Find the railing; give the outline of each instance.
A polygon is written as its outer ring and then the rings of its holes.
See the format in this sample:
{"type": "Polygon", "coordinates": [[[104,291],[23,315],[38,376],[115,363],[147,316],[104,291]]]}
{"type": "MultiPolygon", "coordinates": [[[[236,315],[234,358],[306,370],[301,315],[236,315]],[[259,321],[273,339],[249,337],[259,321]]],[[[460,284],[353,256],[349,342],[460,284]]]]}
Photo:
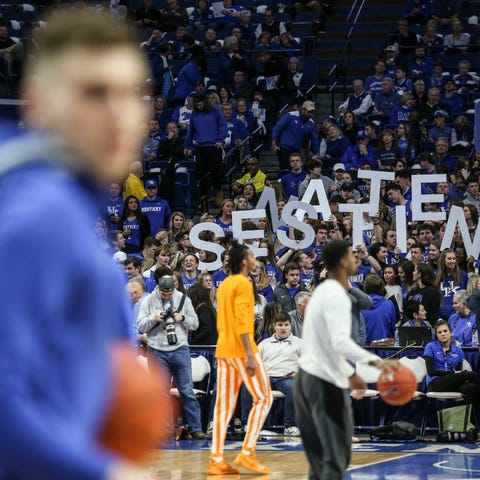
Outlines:
{"type": "Polygon", "coordinates": [[[331,100],[331,109],[332,115],[335,115],[335,91],[339,84],[340,80],[344,80],[341,84],[343,97],[346,95],[346,77],[347,67],[350,60],[353,39],[356,25],[365,5],[366,0],[354,0],[346,19],[346,24],[349,25],[346,35],[345,42],[337,61],[330,69],[327,75],[327,87],[331,100]]]}

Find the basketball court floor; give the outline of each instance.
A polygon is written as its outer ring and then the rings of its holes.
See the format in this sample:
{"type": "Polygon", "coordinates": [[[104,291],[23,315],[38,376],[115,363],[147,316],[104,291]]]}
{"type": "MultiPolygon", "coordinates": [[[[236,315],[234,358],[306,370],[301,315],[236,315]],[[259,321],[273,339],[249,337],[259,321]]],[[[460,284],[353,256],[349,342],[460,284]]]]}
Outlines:
{"type": "MultiPolygon", "coordinates": [[[[480,479],[480,444],[440,444],[433,441],[408,443],[374,443],[363,438],[361,442],[353,445],[352,462],[346,477],[347,480],[435,480],[480,479]]],[[[308,480],[308,466],[303,450],[300,438],[275,437],[260,439],[257,448],[257,457],[273,470],[270,475],[259,475],[245,470],[241,470],[241,475],[209,476],[205,473],[209,454],[210,441],[180,441],[167,443],[163,450],[153,451],[148,466],[152,479],[171,480],[238,480],[242,478],[250,480],[308,480]]],[[[232,462],[236,453],[241,446],[241,441],[227,441],[225,455],[227,461],[232,462]]]]}

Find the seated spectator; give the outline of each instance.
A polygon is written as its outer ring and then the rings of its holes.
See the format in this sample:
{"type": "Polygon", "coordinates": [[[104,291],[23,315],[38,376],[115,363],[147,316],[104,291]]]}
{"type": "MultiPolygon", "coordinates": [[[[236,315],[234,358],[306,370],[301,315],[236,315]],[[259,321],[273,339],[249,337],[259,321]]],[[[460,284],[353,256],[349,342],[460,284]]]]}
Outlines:
{"type": "Polygon", "coordinates": [[[472,338],[473,330],[477,328],[476,319],[476,314],[469,309],[467,305],[468,294],[464,289],[455,291],[453,298],[453,307],[455,311],[448,319],[448,323],[452,331],[453,337],[459,346],[477,346],[472,344],[472,338]]]}
{"type": "Polygon", "coordinates": [[[402,18],[398,20],[397,25],[397,30],[393,32],[393,36],[398,46],[398,51],[400,55],[403,55],[412,53],[417,43],[417,38],[415,34],[408,28],[408,24],[407,20],[402,18]]]}
{"type": "Polygon", "coordinates": [[[396,69],[397,69],[398,53],[398,45],[388,45],[384,50],[385,54],[382,58],[384,59],[386,66],[386,76],[395,79],[396,69]]]}
{"type": "Polygon", "coordinates": [[[408,64],[408,71],[409,75],[413,80],[420,76],[425,77],[430,77],[433,73],[433,59],[426,56],[426,49],[424,44],[418,44],[415,48],[415,54],[412,60],[408,64]]]}
{"type": "Polygon", "coordinates": [[[381,134],[379,145],[376,151],[376,158],[378,169],[383,170],[392,170],[395,160],[399,158],[403,158],[401,149],[396,145],[396,141],[394,132],[390,129],[384,129],[381,134]]]}
{"type": "Polygon", "coordinates": [[[188,15],[186,9],[183,7],[179,6],[177,0],[166,0],[167,6],[165,9],[160,12],[160,20],[159,27],[161,31],[166,32],[170,31],[174,31],[180,26],[186,27],[188,24],[188,15]]]}
{"type": "Polygon", "coordinates": [[[324,8],[320,2],[316,0],[303,0],[294,2],[295,16],[304,11],[312,11],[315,13],[321,24],[323,24],[324,20],[325,12],[324,8]]]}
{"type": "Polygon", "coordinates": [[[379,138],[378,134],[379,128],[379,123],[378,121],[376,121],[371,122],[367,122],[365,125],[365,132],[368,136],[369,142],[370,145],[376,148],[378,146],[379,138]]]}
{"type": "Polygon", "coordinates": [[[407,158],[407,152],[409,145],[409,139],[410,127],[409,123],[405,122],[399,122],[396,131],[397,142],[398,146],[402,151],[402,158],[407,158]]]}
{"type": "Polygon", "coordinates": [[[258,25],[255,31],[255,37],[258,39],[260,35],[264,32],[270,33],[270,37],[273,42],[279,43],[279,39],[281,34],[286,33],[286,28],[284,22],[278,21],[275,17],[275,12],[273,7],[266,7],[264,14],[264,19],[258,25]]]}
{"type": "Polygon", "coordinates": [[[235,36],[230,36],[224,39],[224,52],[221,53],[218,60],[219,63],[218,68],[218,82],[222,85],[230,85],[234,80],[234,72],[239,71],[243,72],[245,76],[247,72],[251,67],[251,63],[247,55],[239,49],[239,40],[235,36]]]}
{"type": "Polygon", "coordinates": [[[153,105],[153,117],[159,122],[159,126],[162,131],[166,130],[167,125],[171,118],[171,114],[168,109],[168,104],[166,99],[163,95],[159,95],[154,98],[153,105]]]}
{"type": "MultiPolygon", "coordinates": [[[[241,36],[242,40],[246,42],[248,47],[251,48],[255,40],[255,36],[254,27],[251,22],[251,18],[252,14],[249,10],[244,10],[240,12],[240,23],[238,26],[241,32],[241,36]]],[[[233,35],[233,29],[232,32],[233,35]]]]}
{"type": "Polygon", "coordinates": [[[285,32],[280,35],[279,41],[280,45],[277,47],[285,52],[286,57],[293,57],[299,54],[301,49],[301,40],[295,39],[291,33],[285,32]]]}
{"type": "Polygon", "coordinates": [[[223,230],[225,234],[232,234],[232,221],[233,203],[231,199],[224,199],[220,205],[219,211],[215,219],[215,223],[217,223],[223,230]]]}
{"type": "Polygon", "coordinates": [[[450,106],[452,116],[455,117],[463,113],[463,100],[462,96],[457,93],[455,83],[453,77],[449,76],[444,79],[444,88],[443,93],[441,97],[441,102],[446,104],[450,106]]]}
{"type": "Polygon", "coordinates": [[[159,26],[161,16],[159,11],[153,6],[153,0],[144,0],[142,6],[135,10],[133,17],[136,26],[142,28],[155,28],[159,26]]]}
{"type": "Polygon", "coordinates": [[[413,93],[415,102],[415,107],[418,109],[422,109],[425,104],[426,104],[427,100],[427,96],[426,91],[425,84],[424,80],[420,79],[418,79],[414,81],[414,89],[413,93]]]}
{"type": "Polygon", "coordinates": [[[432,158],[434,163],[437,165],[442,165],[448,168],[448,171],[451,172],[455,171],[456,161],[456,157],[450,156],[448,152],[449,152],[449,142],[448,138],[439,137],[435,143],[435,150],[432,158]]]}
{"type": "Polygon", "coordinates": [[[207,52],[210,51],[220,51],[221,47],[220,43],[217,39],[216,31],[212,28],[208,28],[205,32],[205,37],[203,43],[203,47],[207,52]]]}
{"type": "Polygon", "coordinates": [[[305,312],[307,306],[311,296],[311,292],[303,291],[296,294],[295,299],[295,304],[296,306],[295,310],[290,311],[289,314],[291,321],[291,326],[292,334],[298,337],[302,337],[303,324],[305,312]]]}
{"type": "Polygon", "coordinates": [[[446,111],[439,109],[434,112],[433,117],[434,126],[428,132],[428,138],[429,142],[434,143],[440,138],[447,139],[450,143],[452,132],[452,128],[445,125],[449,117],[448,113],[446,111]]]}
{"type": "Polygon", "coordinates": [[[221,11],[221,15],[216,18],[222,28],[229,26],[235,25],[236,26],[240,24],[240,17],[241,13],[244,9],[244,7],[240,5],[234,5],[232,0],[223,0],[223,8],[221,11]]]}
{"type": "MultiPolygon", "coordinates": [[[[227,128],[227,136],[225,139],[225,149],[227,152],[232,150],[240,144],[243,140],[247,138],[248,134],[247,128],[244,123],[238,120],[233,114],[233,109],[231,103],[226,103],[222,105],[221,109],[225,119],[227,128]]],[[[240,158],[244,157],[240,153],[240,158]]]]}
{"type": "Polygon", "coordinates": [[[414,98],[413,94],[409,93],[404,93],[400,98],[400,105],[397,106],[391,111],[389,123],[393,125],[397,125],[401,123],[406,123],[409,121],[410,115],[412,111],[414,103],[414,98]]]}
{"type": "Polygon", "coordinates": [[[396,92],[400,95],[402,95],[407,92],[412,92],[413,88],[412,81],[407,77],[408,71],[408,67],[400,65],[396,68],[395,75],[394,88],[396,92]]]}
{"type": "Polygon", "coordinates": [[[453,79],[458,92],[462,94],[466,94],[471,93],[478,88],[479,84],[479,80],[478,76],[474,75],[469,72],[470,68],[470,63],[466,60],[461,60],[458,65],[458,69],[459,73],[454,75],[453,79]]]}
{"type": "Polygon", "coordinates": [[[404,323],[400,326],[405,327],[420,327],[427,328],[431,330],[431,326],[426,320],[426,315],[427,313],[423,304],[416,300],[409,300],[404,307],[404,323]]]}
{"type": "Polygon", "coordinates": [[[197,30],[206,30],[210,28],[214,30],[218,26],[215,20],[212,9],[210,8],[208,0],[198,0],[197,5],[190,14],[188,20],[188,24],[190,28],[197,30]]]}
{"type": "Polygon", "coordinates": [[[426,48],[427,55],[434,57],[440,53],[443,49],[443,36],[437,32],[437,25],[435,21],[429,21],[425,29],[425,31],[422,37],[422,41],[426,48]]]}
{"type": "Polygon", "coordinates": [[[249,183],[253,183],[255,187],[256,193],[261,193],[265,186],[265,181],[266,177],[265,173],[260,170],[259,165],[259,160],[254,157],[250,157],[245,163],[247,172],[240,178],[236,180],[232,186],[232,190],[235,195],[239,194],[244,186],[249,183]]]}
{"type": "Polygon", "coordinates": [[[431,5],[431,9],[430,11],[432,19],[436,21],[440,25],[447,25],[451,24],[454,20],[458,18],[460,5],[460,2],[453,0],[432,0],[431,5]]]}
{"type": "Polygon", "coordinates": [[[450,107],[447,103],[440,102],[440,89],[433,87],[428,90],[428,99],[424,106],[420,110],[421,118],[427,121],[427,123],[432,123],[433,119],[434,113],[439,110],[444,110],[450,116],[450,107]]]}
{"type": "Polygon", "coordinates": [[[470,41],[470,33],[463,32],[462,21],[458,18],[454,18],[451,23],[452,27],[452,33],[445,35],[444,40],[445,53],[452,54],[462,52],[466,52],[468,48],[470,41]]]}
{"type": "Polygon", "coordinates": [[[404,13],[404,17],[410,25],[414,25],[418,24],[425,25],[430,15],[430,0],[407,0],[404,13]]]}
{"type": "Polygon", "coordinates": [[[174,164],[185,159],[184,150],[184,139],[179,136],[179,128],[175,122],[168,122],[166,130],[166,138],[160,141],[158,148],[158,159],[170,161],[174,164]]]}
{"type": "Polygon", "coordinates": [[[376,94],[381,92],[382,88],[382,83],[385,77],[386,65],[384,61],[380,59],[378,59],[374,66],[375,71],[374,75],[368,76],[365,81],[365,91],[369,94],[374,98],[376,94]]]}
{"type": "Polygon", "coordinates": [[[341,135],[341,131],[337,125],[333,124],[328,128],[327,138],[322,140],[320,148],[320,152],[322,155],[322,160],[325,164],[328,171],[336,163],[338,162],[350,145],[349,140],[341,135]]]}
{"type": "Polygon", "coordinates": [[[353,90],[353,94],[348,97],[340,106],[339,109],[340,113],[345,114],[346,111],[352,111],[356,115],[363,115],[368,114],[372,106],[372,98],[369,92],[365,91],[364,86],[364,81],[360,79],[356,79],[352,81],[353,90]]]}
{"type": "Polygon", "coordinates": [[[347,110],[343,116],[343,120],[341,130],[343,134],[349,141],[350,145],[354,145],[356,141],[356,136],[359,130],[359,127],[356,115],[353,111],[347,110]]]}
{"type": "Polygon", "coordinates": [[[249,135],[252,135],[258,125],[253,113],[251,110],[248,110],[248,104],[246,98],[238,98],[236,105],[236,110],[234,111],[234,115],[237,120],[243,123],[249,135]]]}
{"type": "Polygon", "coordinates": [[[461,348],[455,344],[450,326],[446,320],[441,320],[435,324],[435,336],[436,340],[428,344],[425,349],[424,354],[427,370],[427,383],[428,391],[433,392],[442,392],[446,391],[461,392],[465,397],[466,403],[473,404],[473,408],[478,412],[480,393],[480,379],[476,373],[471,371],[462,371],[462,367],[464,358],[464,354],[461,348]]]}
{"type": "Polygon", "coordinates": [[[252,84],[247,81],[247,76],[245,71],[239,69],[234,71],[233,76],[233,82],[230,84],[229,89],[237,101],[241,98],[245,99],[249,102],[251,102],[253,98],[254,88],[252,84]]]}
{"type": "Polygon", "coordinates": [[[357,170],[361,168],[361,166],[367,163],[373,168],[377,167],[375,159],[375,148],[369,145],[369,136],[363,131],[359,131],[357,134],[357,144],[353,146],[348,147],[341,159],[341,163],[344,165],[346,170],[357,170]]]}
{"type": "Polygon", "coordinates": [[[429,81],[430,87],[436,87],[440,89],[444,88],[445,78],[443,74],[444,72],[444,65],[442,61],[437,59],[434,63],[434,68],[432,76],[431,76],[429,81]]]}
{"type": "Polygon", "coordinates": [[[473,145],[473,130],[466,117],[462,115],[458,115],[454,120],[451,138],[451,146],[458,151],[470,151],[473,145]]]}
{"type": "Polygon", "coordinates": [[[372,306],[368,309],[362,310],[361,313],[365,319],[365,323],[367,336],[367,345],[371,345],[373,341],[389,338],[394,338],[396,326],[396,315],[394,303],[384,297],[386,292],[383,281],[377,273],[371,273],[365,278],[364,285],[364,292],[372,298],[372,306]]]}

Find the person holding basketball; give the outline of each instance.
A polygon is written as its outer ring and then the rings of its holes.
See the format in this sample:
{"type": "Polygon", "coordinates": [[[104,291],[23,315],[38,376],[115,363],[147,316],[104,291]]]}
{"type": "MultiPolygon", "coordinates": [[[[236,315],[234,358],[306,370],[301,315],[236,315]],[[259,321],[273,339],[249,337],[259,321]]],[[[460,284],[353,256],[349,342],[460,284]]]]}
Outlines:
{"type": "Polygon", "coordinates": [[[240,451],[234,461],[235,464],[257,473],[264,474],[270,473],[270,469],[258,461],[255,454],[256,443],[273,401],[270,386],[269,377],[254,340],[254,297],[253,286],[248,277],[249,273],[255,270],[255,258],[249,248],[233,239],[229,253],[229,263],[231,275],[224,280],[217,291],[217,321],[218,339],[215,355],[217,359],[217,392],[214,413],[211,453],[207,473],[213,475],[239,474],[239,469],[231,466],[224,460],[223,451],[229,421],[234,413],[242,381],[252,397],[253,403],[248,419],[244,442],[240,451]]]}
{"type": "Polygon", "coordinates": [[[322,253],[322,259],[328,272],[328,278],[315,289],[306,310],[302,334],[304,343],[300,360],[300,369],[295,379],[294,388],[294,401],[296,418],[310,466],[310,480],[344,480],[344,475],[350,461],[353,426],[349,395],[349,387],[359,398],[367,387],[363,379],[356,374],[352,364],[363,362],[377,367],[386,373],[399,368],[398,360],[383,360],[361,348],[351,337],[351,302],[347,293],[349,277],[356,272],[356,260],[351,247],[345,241],[335,240],[326,245],[322,253]]]}
{"type": "Polygon", "coordinates": [[[110,407],[116,378],[111,376],[110,349],[120,342],[129,342],[131,335],[131,309],[124,291],[122,276],[110,258],[100,250],[92,232],[105,189],[112,182],[121,183],[127,177],[131,160],[136,157],[140,136],[139,126],[147,119],[147,111],[140,92],[147,74],[145,62],[138,51],[136,35],[126,24],[112,23],[98,14],[75,9],[75,13],[57,12],[47,20],[48,27],[41,36],[35,63],[28,64],[25,73],[23,119],[29,133],[12,139],[1,148],[0,187],[2,234],[0,238],[0,272],[2,319],[21,333],[13,338],[5,329],[0,338],[0,479],[136,480],[145,478],[143,470],[100,445],[100,433],[110,407]],[[42,201],[29,202],[32,192],[39,192],[42,201]]]}

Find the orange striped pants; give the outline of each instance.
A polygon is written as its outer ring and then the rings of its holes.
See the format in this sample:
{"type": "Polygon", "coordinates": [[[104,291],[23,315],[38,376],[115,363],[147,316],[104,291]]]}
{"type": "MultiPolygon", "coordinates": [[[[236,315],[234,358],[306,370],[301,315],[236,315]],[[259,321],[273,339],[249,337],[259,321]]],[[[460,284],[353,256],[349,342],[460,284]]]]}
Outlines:
{"type": "Polygon", "coordinates": [[[222,456],[224,447],[228,424],[235,410],[238,396],[242,381],[252,397],[253,403],[252,408],[249,414],[243,448],[254,449],[260,432],[263,426],[273,401],[271,391],[269,378],[264,364],[258,352],[254,355],[258,366],[253,377],[246,372],[245,359],[241,358],[217,358],[217,393],[214,414],[212,444],[211,452],[213,456],[222,456]]]}

